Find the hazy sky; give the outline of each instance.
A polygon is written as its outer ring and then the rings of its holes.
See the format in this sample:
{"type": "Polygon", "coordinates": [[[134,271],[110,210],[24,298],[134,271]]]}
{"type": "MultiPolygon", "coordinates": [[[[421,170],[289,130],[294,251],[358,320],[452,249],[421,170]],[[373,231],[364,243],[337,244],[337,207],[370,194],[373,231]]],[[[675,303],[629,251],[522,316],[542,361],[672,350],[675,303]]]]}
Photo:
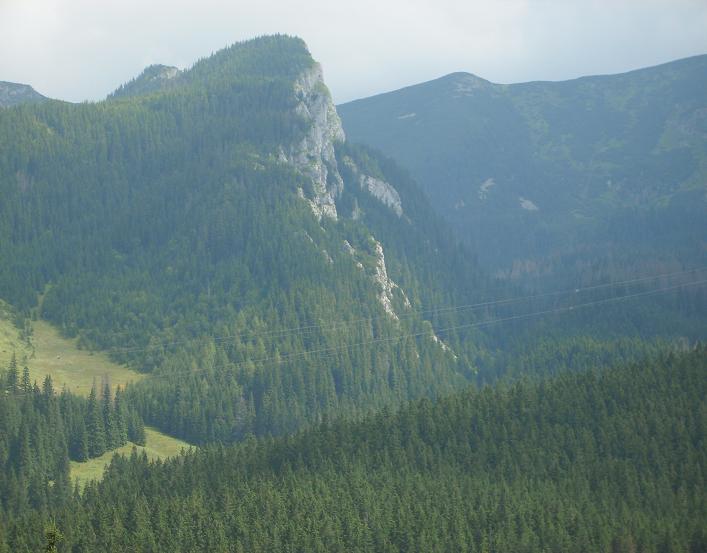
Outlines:
{"type": "Polygon", "coordinates": [[[455,71],[468,71],[498,83],[544,79],[559,80],[590,74],[619,72],[707,52],[707,0],[350,0],[343,2],[336,0],[198,0],[0,0],[0,80],[28,83],[47,96],[76,101],[101,98],[153,62],[183,67],[235,41],[276,32],[298,35],[306,40],[315,58],[323,64],[326,80],[338,103],[434,78],[455,71]]]}

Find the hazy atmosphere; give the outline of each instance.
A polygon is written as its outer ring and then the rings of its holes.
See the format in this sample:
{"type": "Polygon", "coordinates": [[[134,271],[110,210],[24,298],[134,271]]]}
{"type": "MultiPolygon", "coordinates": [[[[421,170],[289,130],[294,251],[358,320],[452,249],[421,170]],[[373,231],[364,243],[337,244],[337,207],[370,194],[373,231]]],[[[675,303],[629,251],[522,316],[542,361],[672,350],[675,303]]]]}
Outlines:
{"type": "Polygon", "coordinates": [[[0,553],[308,552],[385,553],[707,553],[707,0],[450,0],[328,1],[0,0],[0,553]]]}
{"type": "Polygon", "coordinates": [[[438,77],[454,71],[468,71],[500,83],[534,80],[560,80],[591,74],[620,72],[707,52],[707,3],[701,0],[637,1],[568,1],[512,0],[496,2],[437,0],[335,2],[319,0],[305,2],[205,0],[201,2],[124,0],[120,2],[97,2],[86,0],[0,0],[0,80],[26,83],[48,96],[73,101],[100,99],[148,65],[159,62],[183,68],[230,43],[264,34],[285,33],[304,37],[314,57],[321,62],[336,102],[342,102],[438,77]]]}

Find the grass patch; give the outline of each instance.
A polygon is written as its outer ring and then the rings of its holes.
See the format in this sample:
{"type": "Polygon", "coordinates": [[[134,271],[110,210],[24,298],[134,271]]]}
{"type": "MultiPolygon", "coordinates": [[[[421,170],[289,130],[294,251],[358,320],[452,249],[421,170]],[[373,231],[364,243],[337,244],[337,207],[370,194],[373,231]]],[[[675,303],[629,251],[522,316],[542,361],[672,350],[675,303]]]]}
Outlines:
{"type": "Polygon", "coordinates": [[[57,389],[65,385],[70,392],[87,396],[91,389],[94,379],[99,383],[104,376],[108,377],[113,388],[119,385],[124,386],[129,382],[135,382],[145,377],[142,374],[111,361],[106,354],[77,349],[75,341],[63,338],[55,328],[45,321],[35,321],[33,325],[33,332],[32,343],[35,349],[35,358],[30,360],[29,368],[31,376],[41,381],[47,373],[51,375],[57,389]]]}
{"type": "Polygon", "coordinates": [[[115,450],[108,452],[101,456],[82,463],[71,461],[70,466],[70,477],[82,487],[88,482],[94,480],[100,480],[103,476],[105,468],[110,462],[115,454],[129,456],[134,448],[141,454],[144,450],[150,460],[163,459],[177,455],[183,450],[192,447],[187,443],[164,434],[152,428],[146,427],[146,443],[145,447],[129,443],[115,450]]]}
{"type": "Polygon", "coordinates": [[[31,379],[41,384],[47,374],[51,375],[55,388],[58,392],[63,387],[76,394],[87,396],[95,379],[99,385],[103,377],[108,377],[113,388],[143,379],[144,375],[110,360],[106,354],[77,349],[75,340],[63,338],[55,328],[47,322],[39,320],[32,323],[33,333],[30,346],[21,340],[18,330],[9,318],[0,316],[0,362],[3,367],[7,366],[14,350],[21,371],[24,365],[28,365],[31,379]]]}
{"type": "MultiPolygon", "coordinates": [[[[95,378],[100,386],[102,377],[107,376],[113,388],[143,379],[144,375],[113,362],[104,354],[77,349],[76,340],[64,339],[53,326],[44,321],[34,321],[31,345],[21,340],[20,333],[13,323],[10,309],[0,299],[0,367],[7,367],[14,351],[21,371],[26,364],[30,371],[30,377],[41,384],[47,374],[51,375],[55,390],[59,391],[64,385],[73,394],[88,396],[95,378]]],[[[146,427],[146,443],[144,447],[129,443],[117,449],[83,463],[71,462],[70,476],[82,486],[88,481],[102,478],[104,470],[115,454],[130,455],[134,446],[140,452],[144,451],[150,459],[163,459],[177,455],[184,449],[191,448],[190,444],[164,434],[153,428],[146,427]]]]}

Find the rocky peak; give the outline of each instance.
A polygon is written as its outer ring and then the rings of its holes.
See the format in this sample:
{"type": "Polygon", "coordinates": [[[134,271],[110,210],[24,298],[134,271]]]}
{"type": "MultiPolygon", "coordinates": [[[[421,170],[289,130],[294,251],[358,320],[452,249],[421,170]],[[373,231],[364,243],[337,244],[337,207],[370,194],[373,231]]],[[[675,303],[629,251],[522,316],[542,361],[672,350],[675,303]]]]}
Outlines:
{"type": "Polygon", "coordinates": [[[282,152],[283,160],[290,162],[303,174],[312,179],[313,193],[312,198],[306,198],[319,219],[324,216],[336,219],[337,215],[335,200],[343,190],[343,180],[338,170],[335,154],[334,144],[345,140],[344,131],[329,92],[324,82],[320,65],[315,63],[298,77],[294,84],[294,91],[298,101],[296,112],[308,123],[308,131],[300,143],[292,147],[289,153],[282,152]]]}
{"type": "Polygon", "coordinates": [[[150,80],[169,80],[174,78],[179,75],[180,71],[178,68],[171,66],[167,66],[158,64],[147,67],[143,73],[144,77],[150,80]]]}
{"type": "Polygon", "coordinates": [[[470,73],[459,72],[448,75],[448,78],[452,85],[452,93],[453,97],[473,96],[477,92],[493,87],[493,84],[489,81],[470,73]]]}
{"type": "Polygon", "coordinates": [[[0,81],[0,107],[10,107],[23,104],[32,103],[36,103],[44,101],[48,99],[34,90],[30,85],[0,81]]]}
{"type": "Polygon", "coordinates": [[[159,64],[156,64],[146,67],[139,76],[122,86],[112,93],[109,97],[122,97],[135,96],[157,91],[171,85],[182,72],[178,68],[159,64]]]}

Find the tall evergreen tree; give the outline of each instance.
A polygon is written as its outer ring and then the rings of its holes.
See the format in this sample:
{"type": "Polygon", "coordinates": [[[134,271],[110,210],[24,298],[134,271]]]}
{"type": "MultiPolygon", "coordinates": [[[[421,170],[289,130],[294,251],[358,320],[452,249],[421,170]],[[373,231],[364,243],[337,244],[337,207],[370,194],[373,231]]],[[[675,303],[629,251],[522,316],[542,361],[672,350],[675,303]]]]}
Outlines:
{"type": "Polygon", "coordinates": [[[114,408],[112,394],[109,382],[106,378],[102,390],[101,405],[106,445],[106,449],[114,449],[120,445],[119,431],[116,425],[114,413],[114,408]]]}
{"type": "Polygon", "coordinates": [[[23,393],[28,394],[32,391],[32,385],[30,377],[29,369],[26,365],[23,370],[21,385],[21,389],[23,393]]]}
{"type": "Polygon", "coordinates": [[[16,393],[19,388],[19,376],[17,363],[16,356],[15,352],[13,351],[8,367],[6,375],[6,386],[8,390],[12,393],[16,393]]]}
{"type": "Polygon", "coordinates": [[[96,383],[94,382],[88,398],[87,409],[86,424],[88,447],[88,452],[90,457],[97,457],[103,454],[106,450],[106,439],[103,414],[100,403],[97,397],[96,383]]]}

